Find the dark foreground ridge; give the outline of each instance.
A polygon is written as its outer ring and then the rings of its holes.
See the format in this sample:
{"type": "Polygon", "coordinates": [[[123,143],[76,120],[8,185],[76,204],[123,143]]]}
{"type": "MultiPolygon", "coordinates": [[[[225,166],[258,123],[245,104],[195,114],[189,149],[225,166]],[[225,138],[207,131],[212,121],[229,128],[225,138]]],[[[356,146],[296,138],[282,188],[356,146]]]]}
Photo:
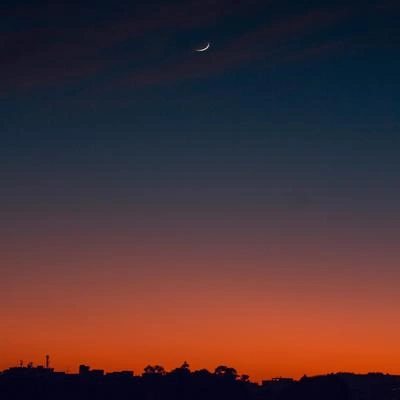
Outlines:
{"type": "Polygon", "coordinates": [[[80,365],[79,374],[70,374],[63,372],[55,372],[52,368],[40,366],[34,368],[32,364],[8,369],[0,373],[0,400],[26,400],[30,399],[53,400],[129,399],[136,400],[280,400],[400,400],[400,376],[387,375],[380,373],[372,373],[361,375],[350,373],[340,373],[311,377],[304,377],[297,381],[290,378],[275,378],[258,384],[250,381],[248,375],[238,375],[236,369],[225,366],[219,366],[212,372],[205,370],[190,371],[189,365],[185,362],[182,366],[169,372],[159,365],[148,365],[141,375],[136,375],[131,371],[125,371],[106,373],[102,370],[91,370],[87,365],[80,365]]]}

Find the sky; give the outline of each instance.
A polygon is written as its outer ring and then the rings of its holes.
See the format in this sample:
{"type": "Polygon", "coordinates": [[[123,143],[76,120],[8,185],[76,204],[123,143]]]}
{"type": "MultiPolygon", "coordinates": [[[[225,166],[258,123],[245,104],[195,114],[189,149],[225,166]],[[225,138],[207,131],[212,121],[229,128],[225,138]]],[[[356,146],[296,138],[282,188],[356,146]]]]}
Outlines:
{"type": "Polygon", "coordinates": [[[299,376],[339,371],[400,373],[399,279],[400,189],[399,133],[400,7],[398,1],[291,1],[287,0],[117,1],[46,2],[5,0],[0,7],[0,369],[30,361],[43,364],[45,354],[50,354],[53,368],[75,372],[80,362],[108,370],[132,369],[139,374],[147,364],[158,363],[170,370],[187,360],[193,369],[230,365],[255,380],[276,376],[299,376]],[[211,48],[201,53],[194,51],[209,43],[211,48]]]}

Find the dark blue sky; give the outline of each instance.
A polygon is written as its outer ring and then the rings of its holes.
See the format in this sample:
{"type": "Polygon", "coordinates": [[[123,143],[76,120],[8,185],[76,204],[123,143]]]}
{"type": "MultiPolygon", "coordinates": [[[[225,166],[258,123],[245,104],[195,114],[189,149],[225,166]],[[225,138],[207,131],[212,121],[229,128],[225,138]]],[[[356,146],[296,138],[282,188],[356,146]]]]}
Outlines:
{"type": "Polygon", "coordinates": [[[393,191],[392,196],[398,199],[397,182],[400,174],[397,153],[399,126],[399,8],[397,2],[301,2],[229,1],[222,0],[201,2],[137,2],[127,6],[125,2],[84,2],[79,6],[64,2],[2,3],[1,75],[0,94],[1,108],[0,129],[2,133],[1,159],[3,181],[17,198],[26,185],[63,190],[79,199],[86,189],[66,190],[79,177],[83,187],[118,185],[122,189],[167,187],[185,190],[193,185],[204,196],[212,186],[259,187],[273,179],[273,190],[284,193],[301,191],[300,196],[351,197],[361,187],[364,201],[373,200],[380,190],[393,191]],[[212,42],[210,50],[202,54],[194,53],[193,48],[208,41],[212,42]]]}
{"type": "MultiPolygon", "coordinates": [[[[389,1],[351,2],[236,1],[219,0],[202,2],[112,2],[82,2],[79,6],[64,2],[2,2],[2,20],[0,101],[1,105],[0,129],[2,133],[1,159],[4,181],[16,196],[28,182],[41,182],[51,190],[58,186],[63,191],[77,177],[90,186],[113,184],[124,188],[161,186],[186,188],[199,181],[198,190],[206,194],[208,186],[259,186],[273,176],[275,192],[315,191],[329,198],[352,196],[362,186],[364,201],[372,200],[381,189],[390,191],[397,200],[398,192],[395,183],[400,176],[397,156],[399,125],[399,52],[398,3],[389,1]],[[192,52],[195,46],[211,41],[210,51],[201,54],[192,52]]],[[[86,188],[74,192],[78,199],[86,188]]]]}
{"type": "Polygon", "coordinates": [[[64,2],[7,2],[2,4],[1,79],[0,87],[2,147],[0,151],[4,192],[2,206],[24,208],[25,203],[61,211],[75,203],[83,211],[92,212],[89,204],[95,202],[110,214],[120,201],[129,209],[137,205],[139,210],[154,201],[153,212],[163,205],[182,207],[177,199],[183,198],[194,207],[216,208],[232,206],[235,210],[255,206],[254,212],[263,214],[263,204],[270,204],[281,213],[295,213],[304,207],[343,207],[355,215],[363,210],[395,210],[399,197],[398,181],[400,173],[398,157],[400,62],[399,52],[398,3],[389,1],[362,2],[284,2],[208,0],[204,2],[112,2],[82,2],[79,6],[64,2]],[[195,53],[192,49],[211,41],[209,52],[195,53]]]}

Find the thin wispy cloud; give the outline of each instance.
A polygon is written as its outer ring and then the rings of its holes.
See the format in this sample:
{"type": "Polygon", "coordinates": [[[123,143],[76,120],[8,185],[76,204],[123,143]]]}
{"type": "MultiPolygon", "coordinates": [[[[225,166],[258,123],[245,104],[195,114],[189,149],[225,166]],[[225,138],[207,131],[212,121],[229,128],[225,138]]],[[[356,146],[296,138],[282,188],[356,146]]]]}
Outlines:
{"type": "MultiPolygon", "coordinates": [[[[5,24],[0,39],[0,95],[63,85],[81,81],[91,77],[101,77],[102,84],[112,85],[151,86],[175,81],[202,78],[222,73],[227,70],[240,67],[254,60],[270,59],[272,63],[296,58],[295,54],[314,55],[332,50],[340,52],[340,46],[328,44],[338,40],[330,38],[323,42],[304,44],[302,40],[321,34],[345,21],[349,21],[359,10],[344,8],[324,8],[292,13],[280,18],[279,5],[273,1],[265,3],[257,0],[232,2],[225,0],[208,0],[200,3],[196,1],[168,3],[160,7],[142,6],[136,10],[130,9],[126,16],[114,15],[93,20],[88,19],[76,20],[70,16],[79,11],[75,6],[62,3],[56,4],[47,9],[26,8],[3,9],[1,14],[4,21],[14,19],[19,28],[11,28],[12,24],[5,24]],[[176,39],[194,31],[207,32],[228,24],[226,37],[216,37],[209,52],[202,57],[193,53],[190,46],[175,49],[169,53],[167,49],[174,46],[176,39]],[[257,18],[256,28],[249,31],[244,27],[236,28],[250,18],[257,18]],[[36,18],[40,23],[28,24],[36,18]],[[269,7],[274,11],[270,16],[269,7]],[[265,15],[264,19],[258,15],[265,15]]],[[[363,9],[377,11],[383,14],[394,9],[393,2],[385,1],[363,9]]]]}
{"type": "Polygon", "coordinates": [[[159,65],[134,72],[131,76],[124,78],[124,83],[129,83],[135,86],[150,85],[185,79],[206,77],[233,68],[238,67],[249,62],[272,56],[276,58],[274,54],[278,49],[284,58],[290,49],[286,47],[290,41],[303,37],[316,31],[330,26],[345,17],[344,12],[328,12],[316,10],[288,19],[264,26],[233,39],[221,47],[211,51],[207,54],[200,55],[190,52],[186,57],[177,59],[163,65],[159,65]]]}

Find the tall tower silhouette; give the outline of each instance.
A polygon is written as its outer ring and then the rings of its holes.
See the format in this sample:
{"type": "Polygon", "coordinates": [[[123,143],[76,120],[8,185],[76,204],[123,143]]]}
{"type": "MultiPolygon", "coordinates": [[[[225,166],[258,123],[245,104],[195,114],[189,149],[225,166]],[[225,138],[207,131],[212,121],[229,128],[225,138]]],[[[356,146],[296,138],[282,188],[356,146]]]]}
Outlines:
{"type": "Polygon", "coordinates": [[[50,366],[50,356],[48,355],[46,355],[46,363],[45,363],[47,370],[50,366]]]}

